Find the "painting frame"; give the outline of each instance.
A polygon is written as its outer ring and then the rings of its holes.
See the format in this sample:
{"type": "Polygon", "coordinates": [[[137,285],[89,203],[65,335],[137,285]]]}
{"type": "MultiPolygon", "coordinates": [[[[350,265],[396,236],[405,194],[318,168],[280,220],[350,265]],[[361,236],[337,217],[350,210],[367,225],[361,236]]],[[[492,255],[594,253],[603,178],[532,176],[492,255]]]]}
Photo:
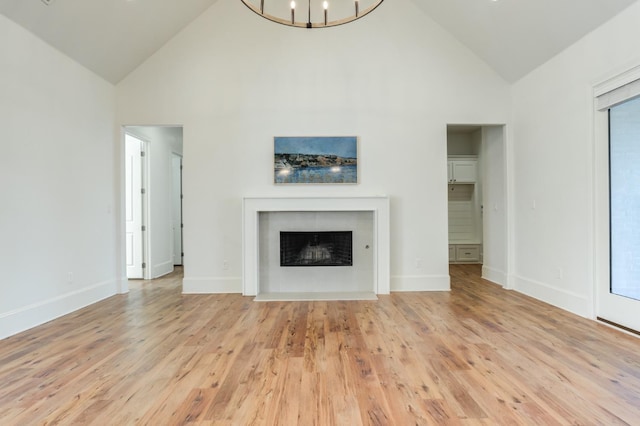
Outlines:
{"type": "Polygon", "coordinates": [[[328,184],[349,185],[358,183],[358,136],[274,136],[274,184],[278,185],[299,184],[328,184]]]}

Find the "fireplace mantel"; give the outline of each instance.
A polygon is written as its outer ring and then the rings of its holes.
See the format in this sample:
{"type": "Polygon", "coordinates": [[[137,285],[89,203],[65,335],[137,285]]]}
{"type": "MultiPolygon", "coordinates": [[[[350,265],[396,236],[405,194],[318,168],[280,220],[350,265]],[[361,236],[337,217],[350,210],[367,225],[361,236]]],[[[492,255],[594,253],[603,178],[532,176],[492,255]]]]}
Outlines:
{"type": "Polygon", "coordinates": [[[247,197],[243,199],[243,294],[247,296],[260,296],[260,291],[259,218],[259,214],[263,212],[371,212],[373,216],[373,281],[371,285],[371,294],[388,294],[390,290],[390,231],[389,198],[385,196],[371,196],[367,197],[247,197]]]}

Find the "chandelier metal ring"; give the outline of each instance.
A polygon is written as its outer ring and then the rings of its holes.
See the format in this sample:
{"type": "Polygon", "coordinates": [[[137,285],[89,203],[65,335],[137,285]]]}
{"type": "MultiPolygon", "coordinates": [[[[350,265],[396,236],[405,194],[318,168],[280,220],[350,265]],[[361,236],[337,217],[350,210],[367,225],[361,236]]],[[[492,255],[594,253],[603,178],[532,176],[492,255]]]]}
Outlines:
{"type": "Polygon", "coordinates": [[[260,16],[273,22],[292,27],[305,28],[321,28],[332,27],[349,23],[368,15],[384,1],[381,0],[312,0],[299,0],[299,4],[294,0],[241,0],[243,4],[260,16]]]}

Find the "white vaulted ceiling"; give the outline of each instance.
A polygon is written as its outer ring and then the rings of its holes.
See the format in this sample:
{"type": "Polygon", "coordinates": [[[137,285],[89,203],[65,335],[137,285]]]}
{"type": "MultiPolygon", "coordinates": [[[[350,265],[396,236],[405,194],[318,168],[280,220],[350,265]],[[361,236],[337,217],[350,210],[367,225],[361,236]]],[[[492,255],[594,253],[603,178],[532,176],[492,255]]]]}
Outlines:
{"type": "MultiPolygon", "coordinates": [[[[217,0],[52,0],[48,7],[42,0],[0,0],[0,13],[24,27],[86,67],[114,84],[121,80],[217,0]]],[[[507,81],[514,82],[617,14],[636,0],[410,0],[490,66],[507,81]]],[[[379,8],[394,8],[394,0],[386,0],[379,8]]]]}
{"type": "Polygon", "coordinates": [[[48,7],[42,0],[0,0],[0,12],[95,73],[115,84],[136,68],[182,29],[213,4],[217,0],[52,0],[48,7]]]}
{"type": "Polygon", "coordinates": [[[635,0],[441,0],[412,0],[436,21],[487,63],[507,81],[514,82],[551,58],[635,2],[635,0]]]}

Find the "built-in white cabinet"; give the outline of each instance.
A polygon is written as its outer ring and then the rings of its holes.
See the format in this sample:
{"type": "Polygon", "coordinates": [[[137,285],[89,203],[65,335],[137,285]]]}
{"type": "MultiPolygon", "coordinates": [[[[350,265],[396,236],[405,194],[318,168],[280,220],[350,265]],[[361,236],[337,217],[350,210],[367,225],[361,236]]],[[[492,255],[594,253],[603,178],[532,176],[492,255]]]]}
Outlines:
{"type": "Polygon", "coordinates": [[[480,183],[478,175],[478,161],[476,156],[448,156],[448,208],[449,230],[449,262],[454,263],[476,263],[482,261],[482,229],[481,206],[479,193],[480,183]]]}
{"type": "Polygon", "coordinates": [[[475,183],[477,179],[477,159],[449,159],[448,161],[448,183],[453,184],[468,184],[475,183]]]}

